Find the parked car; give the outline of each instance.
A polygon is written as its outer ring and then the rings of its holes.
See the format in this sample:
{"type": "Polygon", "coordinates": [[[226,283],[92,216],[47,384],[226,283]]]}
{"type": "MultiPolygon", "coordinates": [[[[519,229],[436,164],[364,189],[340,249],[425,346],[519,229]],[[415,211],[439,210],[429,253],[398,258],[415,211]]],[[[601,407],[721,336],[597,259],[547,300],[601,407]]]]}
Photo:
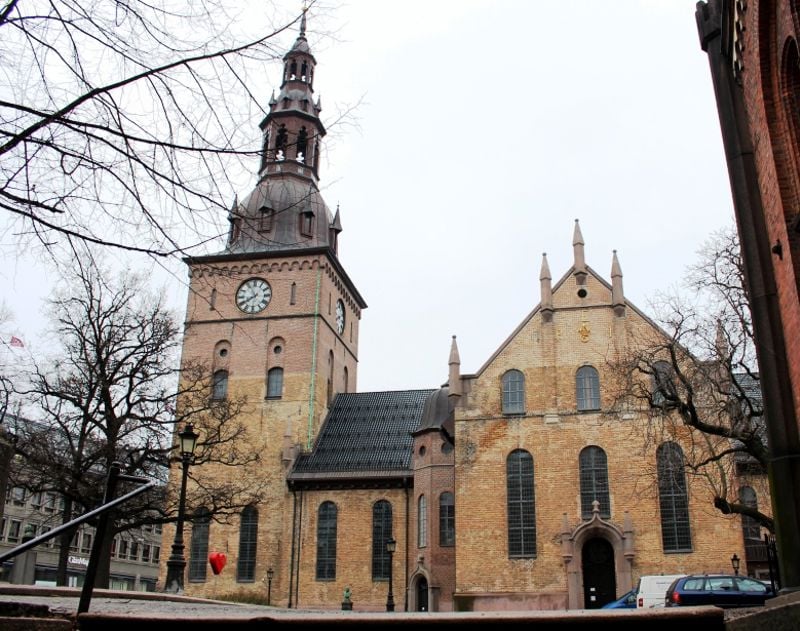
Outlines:
{"type": "Polygon", "coordinates": [[[617,609],[636,608],[636,589],[634,588],[616,600],[605,604],[600,608],[607,609],[617,609]]]}
{"type": "Polygon", "coordinates": [[[675,580],[668,589],[665,598],[665,605],[669,607],[676,606],[712,605],[720,607],[747,607],[763,605],[766,600],[777,595],[770,586],[759,580],[745,576],[717,574],[707,575],[689,575],[675,580]]]}
{"type": "Polygon", "coordinates": [[[684,576],[683,574],[677,574],[675,575],[649,575],[641,576],[638,582],[636,589],[637,608],[643,608],[664,607],[664,600],[667,590],[673,581],[684,576]]]}

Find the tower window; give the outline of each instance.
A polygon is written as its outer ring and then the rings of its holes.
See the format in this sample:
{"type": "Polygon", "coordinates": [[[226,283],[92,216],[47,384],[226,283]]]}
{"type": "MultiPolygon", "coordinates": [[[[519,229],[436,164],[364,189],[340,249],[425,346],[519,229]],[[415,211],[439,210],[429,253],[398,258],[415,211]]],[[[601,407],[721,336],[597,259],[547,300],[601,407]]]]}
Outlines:
{"type": "Polygon", "coordinates": [[[272,230],[273,226],[275,212],[274,209],[267,206],[262,206],[259,210],[260,213],[259,218],[259,232],[268,232],[272,230]]]}
{"type": "Polygon", "coordinates": [[[454,495],[450,492],[445,492],[440,495],[439,506],[439,530],[440,546],[451,546],[455,545],[455,514],[454,495]]]}
{"type": "Polygon", "coordinates": [[[306,163],[305,162],[307,147],[307,140],[308,140],[306,128],[302,127],[299,132],[297,138],[296,157],[298,162],[306,163]]]}
{"type": "Polygon", "coordinates": [[[212,385],[212,398],[215,400],[222,400],[226,398],[228,385],[228,371],[224,370],[218,370],[213,374],[212,385]]]}
{"type": "MultiPolygon", "coordinates": [[[[275,144],[276,160],[284,160],[286,148],[288,141],[288,131],[283,123],[278,130],[275,144]]],[[[288,99],[284,99],[284,107],[287,100],[288,99]]]]}
{"type": "Polygon", "coordinates": [[[307,209],[300,214],[300,229],[302,234],[309,237],[313,235],[314,213],[311,209],[307,209]]]}
{"type": "MultiPolygon", "coordinates": [[[[283,369],[279,367],[269,369],[268,373],[267,388],[267,399],[279,399],[282,397],[283,375],[283,369]]],[[[278,352],[277,347],[275,352],[278,352]]]]}

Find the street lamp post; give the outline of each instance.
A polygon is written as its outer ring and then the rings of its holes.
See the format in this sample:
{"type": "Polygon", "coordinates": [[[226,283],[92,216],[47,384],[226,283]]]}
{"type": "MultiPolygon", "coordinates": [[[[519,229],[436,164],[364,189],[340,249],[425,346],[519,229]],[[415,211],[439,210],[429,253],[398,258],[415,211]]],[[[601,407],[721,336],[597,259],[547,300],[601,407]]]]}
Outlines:
{"type": "Polygon", "coordinates": [[[391,536],[386,543],[386,550],[389,556],[389,582],[386,609],[387,612],[393,612],[395,608],[393,593],[393,585],[392,581],[393,569],[393,555],[396,549],[396,541],[391,536]]]}
{"type": "Polygon", "coordinates": [[[739,572],[740,564],[740,560],[737,554],[735,552],[731,558],[731,564],[734,571],[734,574],[738,576],[739,572]]]}
{"type": "Polygon", "coordinates": [[[267,598],[267,605],[271,605],[271,586],[272,580],[274,576],[274,571],[271,567],[268,568],[266,576],[267,576],[268,591],[267,598]]]}
{"type": "Polygon", "coordinates": [[[167,575],[165,583],[165,592],[180,594],[184,589],[184,575],[186,564],[184,553],[183,533],[186,497],[186,490],[189,467],[193,459],[195,449],[199,435],[194,432],[193,424],[187,423],[183,431],[179,433],[181,461],[182,465],[182,476],[175,536],[170,557],[167,562],[167,575]]]}

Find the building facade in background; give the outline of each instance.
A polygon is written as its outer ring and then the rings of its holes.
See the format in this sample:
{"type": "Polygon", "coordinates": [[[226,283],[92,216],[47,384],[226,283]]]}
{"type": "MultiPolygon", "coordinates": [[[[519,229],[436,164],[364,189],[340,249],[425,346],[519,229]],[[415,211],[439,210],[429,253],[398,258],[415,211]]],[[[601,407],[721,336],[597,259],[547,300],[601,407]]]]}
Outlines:
{"type": "MultiPolygon", "coordinates": [[[[598,607],[631,589],[640,575],[730,571],[732,554],[745,558],[742,521],[715,512],[709,490],[685,475],[681,438],[642,441],[643,412],[608,415],[612,402],[610,365],[642,341],[664,333],[625,297],[618,255],[609,256],[610,282],[586,263],[584,239],[577,221],[572,228],[573,265],[554,282],[545,256],[541,262],[539,303],[475,373],[462,373],[456,339],[451,342],[448,383],[421,390],[361,393],[357,391],[359,323],[366,304],[338,259],[339,211],[331,212],[319,192],[318,156],[324,132],[313,90],[316,62],[306,42],[304,16],[299,37],[284,58],[283,82],[262,125],[263,149],[258,182],[250,196],[232,206],[227,246],[221,253],[187,259],[190,282],[182,358],[210,363],[214,398],[246,396],[250,407],[243,417],[253,449],[264,455],[258,467],[195,466],[192,477],[257,481],[269,485],[265,502],[244,509],[238,520],[223,524],[204,518],[203,507],[189,506],[187,595],[270,594],[271,604],[292,607],[340,609],[346,591],[354,609],[431,611],[509,609],[567,609],[598,607]],[[229,562],[219,575],[211,574],[207,555],[221,551],[229,562]]],[[[175,529],[165,528],[163,548],[171,543],[175,529]]]]}
{"type": "MultiPolygon", "coordinates": [[[[162,526],[148,526],[143,528],[116,535],[113,540],[109,587],[118,590],[155,591],[157,585],[161,548],[162,526]]],[[[44,534],[63,523],[63,499],[56,493],[31,493],[18,486],[11,486],[8,491],[0,524],[0,553],[5,553],[27,540],[44,534]]],[[[67,586],[82,587],[95,535],[95,528],[84,524],[78,528],[72,538],[67,568],[67,586]]],[[[34,572],[29,583],[55,586],[59,552],[58,536],[25,553],[35,555],[34,572]]],[[[0,581],[12,581],[14,564],[23,557],[17,556],[5,563],[0,570],[0,581]]]]}

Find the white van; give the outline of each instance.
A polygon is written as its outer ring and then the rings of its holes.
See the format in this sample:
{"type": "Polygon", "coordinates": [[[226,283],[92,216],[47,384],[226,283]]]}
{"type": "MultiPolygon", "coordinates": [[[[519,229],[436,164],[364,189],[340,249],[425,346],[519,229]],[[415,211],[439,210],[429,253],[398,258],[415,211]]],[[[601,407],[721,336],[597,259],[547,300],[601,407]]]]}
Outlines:
{"type": "Polygon", "coordinates": [[[648,575],[640,577],[636,590],[636,608],[643,608],[664,607],[665,603],[666,591],[674,580],[685,575],[683,574],[675,575],[648,575]]]}

